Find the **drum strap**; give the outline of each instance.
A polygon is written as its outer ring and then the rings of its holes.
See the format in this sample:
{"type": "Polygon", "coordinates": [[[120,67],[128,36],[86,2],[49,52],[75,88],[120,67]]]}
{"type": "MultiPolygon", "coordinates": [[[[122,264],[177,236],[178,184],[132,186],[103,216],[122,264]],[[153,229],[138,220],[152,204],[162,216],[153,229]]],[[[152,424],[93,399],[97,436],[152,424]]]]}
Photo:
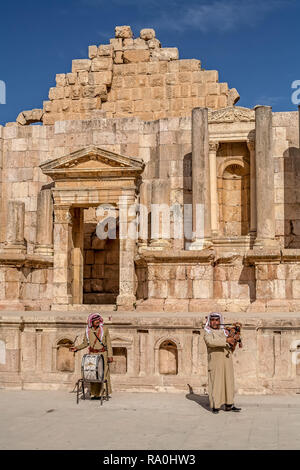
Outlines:
{"type": "Polygon", "coordinates": [[[95,345],[97,341],[97,339],[105,350],[106,350],[106,347],[97,335],[95,331],[94,334],[96,338],[95,341],[93,345],[93,349],[95,345]]]}

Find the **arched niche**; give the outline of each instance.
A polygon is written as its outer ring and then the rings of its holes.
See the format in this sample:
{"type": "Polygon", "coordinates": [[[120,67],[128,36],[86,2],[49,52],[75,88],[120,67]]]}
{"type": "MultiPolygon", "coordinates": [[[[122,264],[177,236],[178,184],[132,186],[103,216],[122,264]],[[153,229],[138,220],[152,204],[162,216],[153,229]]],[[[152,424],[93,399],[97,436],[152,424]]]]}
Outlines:
{"type": "Polygon", "coordinates": [[[57,344],[57,346],[56,367],[57,371],[64,372],[74,372],[75,368],[75,360],[74,353],[70,352],[69,349],[72,345],[73,344],[71,340],[67,338],[62,338],[64,339],[59,340],[57,344]]]}
{"type": "Polygon", "coordinates": [[[168,339],[163,341],[160,345],[159,350],[159,373],[162,375],[178,375],[178,351],[176,343],[173,341],[168,339]]]}
{"type": "MultiPolygon", "coordinates": [[[[218,192],[219,214],[219,231],[221,236],[226,237],[236,237],[249,235],[250,227],[250,167],[246,158],[231,158],[227,159],[220,165],[218,173],[218,192]]],[[[245,147],[245,152],[248,150],[245,147]]]]}
{"type": "Polygon", "coordinates": [[[127,348],[125,347],[113,347],[113,361],[110,365],[110,372],[113,374],[118,374],[122,375],[127,373],[127,348]]]}

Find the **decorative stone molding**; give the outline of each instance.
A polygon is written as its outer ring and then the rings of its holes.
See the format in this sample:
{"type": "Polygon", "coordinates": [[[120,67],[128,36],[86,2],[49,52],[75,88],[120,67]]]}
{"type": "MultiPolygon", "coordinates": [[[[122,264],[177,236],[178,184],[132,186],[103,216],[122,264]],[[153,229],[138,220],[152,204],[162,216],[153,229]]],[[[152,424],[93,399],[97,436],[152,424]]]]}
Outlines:
{"type": "Polygon", "coordinates": [[[88,147],[74,152],[70,154],[40,165],[41,171],[55,180],[85,179],[104,177],[118,178],[125,175],[135,177],[139,175],[144,168],[144,163],[138,158],[124,156],[93,146],[88,147]]]}
{"type": "Polygon", "coordinates": [[[209,110],[208,115],[208,120],[209,124],[214,123],[222,123],[243,122],[247,122],[251,121],[255,122],[255,111],[247,108],[239,107],[232,107],[234,106],[216,110],[209,110]]]}

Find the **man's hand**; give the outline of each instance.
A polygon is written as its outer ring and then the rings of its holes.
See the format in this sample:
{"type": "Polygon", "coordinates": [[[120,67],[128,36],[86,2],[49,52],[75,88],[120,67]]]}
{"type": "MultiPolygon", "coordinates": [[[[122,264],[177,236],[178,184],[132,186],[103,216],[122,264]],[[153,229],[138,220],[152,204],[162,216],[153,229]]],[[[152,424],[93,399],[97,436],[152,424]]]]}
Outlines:
{"type": "Polygon", "coordinates": [[[69,350],[71,352],[77,352],[77,348],[75,347],[70,347],[69,350]]]}
{"type": "Polygon", "coordinates": [[[113,357],[108,357],[108,363],[112,363],[113,361],[113,357]]]}
{"type": "Polygon", "coordinates": [[[227,337],[226,340],[226,342],[233,346],[234,346],[236,341],[235,340],[233,337],[227,337]]]}

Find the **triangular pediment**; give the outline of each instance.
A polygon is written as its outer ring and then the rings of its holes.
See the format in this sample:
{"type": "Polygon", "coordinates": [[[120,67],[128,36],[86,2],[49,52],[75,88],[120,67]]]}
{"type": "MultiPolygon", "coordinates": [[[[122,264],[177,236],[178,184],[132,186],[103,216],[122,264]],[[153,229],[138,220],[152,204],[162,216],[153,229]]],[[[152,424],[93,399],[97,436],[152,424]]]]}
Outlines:
{"type": "Polygon", "coordinates": [[[118,177],[124,175],[137,175],[141,173],[144,167],[144,163],[139,159],[122,155],[93,146],[92,146],[73,152],[67,155],[53,160],[47,161],[40,166],[43,172],[54,179],[71,178],[88,178],[106,176],[114,176],[118,177]]]}
{"type": "Polygon", "coordinates": [[[125,344],[129,345],[132,344],[132,340],[121,336],[115,336],[117,337],[112,336],[111,341],[114,343],[120,343],[125,345],[125,344]]]}
{"type": "Polygon", "coordinates": [[[255,121],[255,111],[248,108],[232,106],[233,107],[229,107],[216,110],[210,110],[208,113],[208,123],[223,123],[244,122],[255,121]]]}

